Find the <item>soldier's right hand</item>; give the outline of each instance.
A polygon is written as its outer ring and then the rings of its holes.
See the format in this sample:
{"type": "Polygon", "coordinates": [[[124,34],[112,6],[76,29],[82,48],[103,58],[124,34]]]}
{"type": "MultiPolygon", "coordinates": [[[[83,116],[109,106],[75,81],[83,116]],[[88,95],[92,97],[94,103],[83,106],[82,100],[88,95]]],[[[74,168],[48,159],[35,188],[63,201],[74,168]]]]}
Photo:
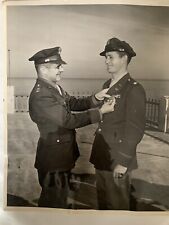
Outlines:
{"type": "Polygon", "coordinates": [[[105,102],[102,106],[100,110],[102,114],[109,113],[109,112],[113,112],[114,111],[114,107],[116,102],[115,103],[115,98],[113,98],[115,97],[111,98],[111,100],[105,102]]]}
{"type": "Polygon", "coordinates": [[[105,88],[107,89],[104,89],[99,92],[95,94],[95,98],[100,101],[104,100],[106,98],[110,98],[111,96],[107,94],[107,92],[109,89],[110,88],[105,88]]]}

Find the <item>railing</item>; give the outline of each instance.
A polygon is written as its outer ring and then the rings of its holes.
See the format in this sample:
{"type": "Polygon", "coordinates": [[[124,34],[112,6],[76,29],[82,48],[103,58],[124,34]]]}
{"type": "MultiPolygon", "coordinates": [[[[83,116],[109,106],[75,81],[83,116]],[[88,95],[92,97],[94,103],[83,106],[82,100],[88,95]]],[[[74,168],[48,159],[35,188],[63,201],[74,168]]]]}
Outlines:
{"type": "MultiPolygon", "coordinates": [[[[160,101],[155,99],[147,99],[146,106],[146,126],[150,128],[153,128],[157,129],[159,128],[159,124],[160,106],[160,101]]],[[[29,108],[28,107],[28,102],[29,96],[24,96],[18,95],[16,96],[15,97],[15,112],[28,112],[29,108]]],[[[88,96],[92,93],[86,92],[82,93],[78,92],[72,92],[72,95],[77,96],[75,97],[80,98],[86,96],[88,96]]]]}
{"type": "MultiPolygon", "coordinates": [[[[29,103],[28,105],[29,100],[29,96],[25,95],[15,95],[14,98],[15,96],[14,100],[15,98],[14,102],[15,100],[15,112],[28,112],[29,110],[29,103]]],[[[72,92],[71,94],[77,98],[84,98],[85,96],[89,96],[93,93],[91,93],[87,91],[88,92],[72,92]]]]}
{"type": "Polygon", "coordinates": [[[146,104],[146,126],[152,128],[159,129],[159,124],[160,108],[160,101],[155,99],[147,99],[146,104]]]}
{"type": "Polygon", "coordinates": [[[25,95],[27,96],[23,95],[16,95],[15,98],[15,112],[27,112],[29,111],[29,107],[28,106],[29,104],[28,105],[29,98],[29,96],[25,95]]]}

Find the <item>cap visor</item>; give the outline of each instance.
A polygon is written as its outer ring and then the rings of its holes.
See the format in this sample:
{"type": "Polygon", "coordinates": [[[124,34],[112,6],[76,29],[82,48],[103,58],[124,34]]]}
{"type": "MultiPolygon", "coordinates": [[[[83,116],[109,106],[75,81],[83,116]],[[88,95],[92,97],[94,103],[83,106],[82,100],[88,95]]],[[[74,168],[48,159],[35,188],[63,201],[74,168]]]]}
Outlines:
{"type": "Polygon", "coordinates": [[[27,60],[31,61],[34,61],[34,57],[32,57],[27,60]]]}
{"type": "Polygon", "coordinates": [[[106,52],[104,51],[100,53],[100,56],[105,56],[106,54],[106,52]]]}
{"type": "Polygon", "coordinates": [[[62,64],[68,64],[66,62],[62,60],[61,63],[62,64]]]}

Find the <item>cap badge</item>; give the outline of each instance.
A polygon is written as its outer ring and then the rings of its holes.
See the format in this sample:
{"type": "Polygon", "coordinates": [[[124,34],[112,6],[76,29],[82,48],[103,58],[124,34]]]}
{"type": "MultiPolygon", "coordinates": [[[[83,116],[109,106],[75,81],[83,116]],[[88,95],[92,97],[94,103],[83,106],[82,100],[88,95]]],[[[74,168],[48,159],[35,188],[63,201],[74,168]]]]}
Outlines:
{"type": "Polygon", "coordinates": [[[117,49],[121,52],[122,52],[126,51],[122,48],[117,49]]]}

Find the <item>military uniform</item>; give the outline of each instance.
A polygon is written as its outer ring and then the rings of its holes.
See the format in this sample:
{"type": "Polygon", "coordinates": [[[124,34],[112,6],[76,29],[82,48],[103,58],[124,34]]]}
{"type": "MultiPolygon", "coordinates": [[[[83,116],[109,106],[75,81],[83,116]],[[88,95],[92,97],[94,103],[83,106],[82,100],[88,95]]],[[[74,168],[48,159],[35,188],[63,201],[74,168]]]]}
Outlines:
{"type": "Polygon", "coordinates": [[[98,109],[90,110],[86,109],[96,106],[93,102],[92,97],[88,97],[83,99],[77,99],[69,95],[60,87],[62,91],[63,95],[60,95],[58,90],[50,84],[45,81],[41,79],[38,79],[30,95],[29,102],[29,112],[32,120],[37,124],[40,134],[40,139],[39,139],[35,166],[37,169],[41,169],[46,172],[56,170],[64,171],[72,169],[76,160],[79,155],[77,145],[75,139],[75,129],[92,123],[98,122],[101,118],[98,109]],[[71,113],[71,111],[78,111],[79,113],[71,113]],[[85,112],[79,112],[85,110],[85,112]]]}
{"type": "MultiPolygon", "coordinates": [[[[79,154],[78,148],[75,135],[75,129],[92,123],[99,122],[101,119],[101,115],[99,109],[88,109],[92,107],[96,107],[97,103],[93,97],[87,97],[83,99],[77,99],[71,96],[63,90],[60,86],[56,86],[52,83],[40,78],[38,78],[29,98],[29,113],[32,121],[36,123],[40,133],[40,137],[38,142],[35,166],[38,170],[39,182],[42,187],[42,191],[38,206],[53,207],[59,207],[66,208],[66,199],[68,191],[69,173],[74,166],[79,154]],[[72,111],[78,111],[78,113],[72,113],[72,111]]],[[[31,58],[31,61],[35,61],[35,63],[41,63],[48,62],[51,60],[58,60],[58,63],[63,63],[60,54],[56,55],[58,48],[47,50],[41,51],[31,58]]]]}
{"type": "MultiPolygon", "coordinates": [[[[137,145],[143,137],[145,125],[145,115],[146,99],[145,92],[142,86],[132,78],[129,73],[124,76],[108,90],[107,95],[115,96],[116,102],[114,111],[106,115],[103,115],[103,119],[100,123],[96,132],[91,155],[90,162],[93,163],[96,169],[97,189],[98,201],[99,209],[129,209],[130,205],[130,201],[129,197],[130,193],[130,172],[137,167],[136,149],[137,145]],[[113,170],[117,164],[127,167],[127,171],[122,178],[113,179],[113,170]]],[[[115,39],[111,46],[106,47],[108,52],[111,51],[117,51],[119,47],[121,51],[127,51],[124,45],[119,40],[120,48],[115,39]]],[[[111,78],[103,84],[103,88],[108,88],[111,82],[111,78]]],[[[108,44],[111,42],[111,39],[108,44]]]]}

